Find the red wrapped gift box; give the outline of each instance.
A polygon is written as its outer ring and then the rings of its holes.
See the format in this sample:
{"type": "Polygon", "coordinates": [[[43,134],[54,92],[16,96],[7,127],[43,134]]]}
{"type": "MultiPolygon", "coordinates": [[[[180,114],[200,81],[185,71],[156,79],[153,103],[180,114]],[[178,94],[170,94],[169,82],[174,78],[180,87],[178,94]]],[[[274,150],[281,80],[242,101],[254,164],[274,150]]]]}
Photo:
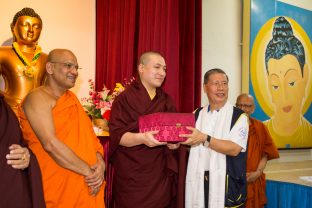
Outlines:
{"type": "Polygon", "coordinates": [[[190,113],[164,113],[158,112],[160,113],[155,113],[146,115],[139,117],[139,129],[141,133],[149,131],[159,130],[159,133],[156,135],[154,135],[155,139],[162,142],[181,142],[186,140],[188,138],[179,137],[179,134],[189,134],[192,132],[185,127],[189,126],[194,127],[195,125],[195,119],[194,114],[190,113]]]}

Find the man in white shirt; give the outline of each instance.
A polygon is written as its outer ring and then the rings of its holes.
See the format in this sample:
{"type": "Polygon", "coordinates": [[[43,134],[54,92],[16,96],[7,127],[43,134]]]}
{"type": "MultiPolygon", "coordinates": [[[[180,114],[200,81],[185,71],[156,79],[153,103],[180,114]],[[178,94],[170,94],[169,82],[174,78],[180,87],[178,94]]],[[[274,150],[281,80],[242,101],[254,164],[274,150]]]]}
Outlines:
{"type": "Polygon", "coordinates": [[[188,128],[193,132],[187,135],[185,134],[179,136],[189,138],[181,144],[191,145],[191,147],[187,171],[186,182],[186,208],[192,208],[197,207],[201,208],[208,207],[216,208],[231,207],[240,207],[244,206],[246,199],[246,150],[248,134],[248,117],[239,109],[235,107],[228,102],[228,77],[224,71],[220,69],[212,69],[207,71],[204,77],[204,89],[210,104],[196,110],[195,114],[196,118],[196,128],[188,128]]]}

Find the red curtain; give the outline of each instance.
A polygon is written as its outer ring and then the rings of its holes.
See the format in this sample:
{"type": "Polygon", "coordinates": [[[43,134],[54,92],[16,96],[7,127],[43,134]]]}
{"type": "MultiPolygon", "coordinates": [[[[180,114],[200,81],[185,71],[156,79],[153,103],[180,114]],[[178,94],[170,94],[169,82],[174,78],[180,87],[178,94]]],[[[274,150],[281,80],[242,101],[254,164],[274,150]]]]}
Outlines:
{"type": "Polygon", "coordinates": [[[128,78],[136,75],[136,68],[137,60],[140,54],[146,51],[158,51],[164,56],[167,66],[167,76],[164,88],[175,100],[178,110],[182,112],[190,112],[200,105],[201,79],[201,18],[202,0],[105,0],[96,0],[96,42],[96,88],[101,89],[104,83],[108,88],[112,89],[116,82],[121,82],[124,78],[128,78]]]}

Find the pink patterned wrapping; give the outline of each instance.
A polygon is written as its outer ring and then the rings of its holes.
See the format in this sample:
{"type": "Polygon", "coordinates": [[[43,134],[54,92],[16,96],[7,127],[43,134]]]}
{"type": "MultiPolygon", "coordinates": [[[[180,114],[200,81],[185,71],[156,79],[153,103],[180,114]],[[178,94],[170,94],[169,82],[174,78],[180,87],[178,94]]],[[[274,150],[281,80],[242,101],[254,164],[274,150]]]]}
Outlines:
{"type": "Polygon", "coordinates": [[[179,134],[188,134],[192,132],[185,127],[188,126],[195,127],[195,119],[194,114],[190,113],[164,113],[158,112],[160,113],[155,113],[139,117],[139,129],[141,133],[149,131],[159,130],[159,133],[155,137],[158,141],[165,142],[181,142],[186,140],[186,138],[179,137],[179,134]]]}

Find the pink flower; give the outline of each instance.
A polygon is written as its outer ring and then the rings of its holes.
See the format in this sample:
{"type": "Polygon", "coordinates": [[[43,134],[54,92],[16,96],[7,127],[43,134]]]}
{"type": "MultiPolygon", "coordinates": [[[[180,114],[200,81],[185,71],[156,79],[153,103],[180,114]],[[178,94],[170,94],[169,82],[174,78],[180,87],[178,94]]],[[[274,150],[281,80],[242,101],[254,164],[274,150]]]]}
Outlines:
{"type": "Polygon", "coordinates": [[[86,98],[85,97],[81,99],[82,103],[83,106],[87,114],[93,118],[103,118],[109,121],[111,108],[114,100],[125,88],[124,86],[131,84],[132,80],[133,82],[134,80],[133,76],[130,80],[125,79],[124,81],[124,85],[120,83],[116,83],[116,86],[112,92],[104,85],[103,89],[99,92],[95,91],[95,87],[94,82],[90,79],[88,80],[89,86],[89,96],[90,97],[86,98]]]}

